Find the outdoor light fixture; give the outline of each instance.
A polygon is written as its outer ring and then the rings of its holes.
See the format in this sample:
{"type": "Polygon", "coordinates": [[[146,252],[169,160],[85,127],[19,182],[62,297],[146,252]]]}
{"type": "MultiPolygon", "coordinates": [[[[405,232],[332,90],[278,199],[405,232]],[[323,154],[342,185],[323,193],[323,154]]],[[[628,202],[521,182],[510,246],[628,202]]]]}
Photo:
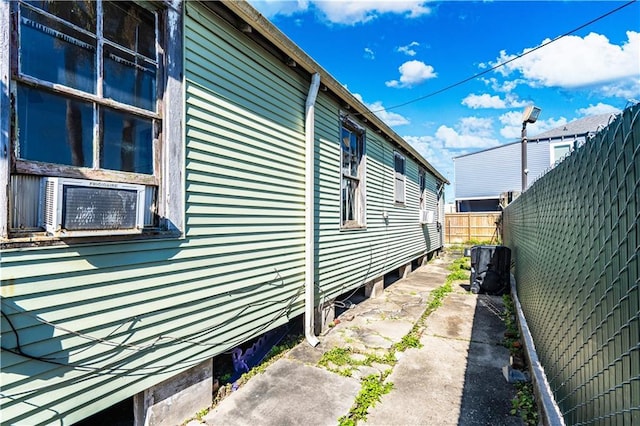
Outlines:
{"type": "Polygon", "coordinates": [[[522,192],[526,191],[527,183],[527,176],[528,172],[527,165],[527,140],[526,127],[527,123],[535,123],[537,120],[542,109],[532,105],[525,107],[523,117],[521,139],[521,159],[522,181],[522,192]]]}
{"type": "Polygon", "coordinates": [[[523,126],[527,123],[534,123],[536,122],[541,111],[541,109],[533,105],[529,105],[531,106],[526,107],[523,115],[523,126]]]}

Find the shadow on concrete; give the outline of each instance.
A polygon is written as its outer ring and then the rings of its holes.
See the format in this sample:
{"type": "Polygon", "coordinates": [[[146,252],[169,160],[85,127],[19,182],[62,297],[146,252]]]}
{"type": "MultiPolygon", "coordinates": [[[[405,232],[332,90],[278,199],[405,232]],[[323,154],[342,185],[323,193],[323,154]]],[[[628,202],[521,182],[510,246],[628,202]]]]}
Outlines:
{"type": "Polygon", "coordinates": [[[458,425],[464,426],[475,425],[521,425],[520,417],[510,416],[511,402],[516,393],[515,387],[508,383],[502,373],[502,367],[509,362],[509,352],[502,344],[505,328],[501,315],[504,309],[501,296],[492,296],[481,294],[472,297],[477,297],[473,319],[467,359],[458,425]]]}

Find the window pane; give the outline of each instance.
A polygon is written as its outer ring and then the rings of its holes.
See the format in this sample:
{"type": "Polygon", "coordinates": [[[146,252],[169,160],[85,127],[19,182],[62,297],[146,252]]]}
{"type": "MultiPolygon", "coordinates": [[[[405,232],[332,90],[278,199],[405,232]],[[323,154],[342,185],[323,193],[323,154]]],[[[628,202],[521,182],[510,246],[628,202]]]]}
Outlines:
{"type": "Polygon", "coordinates": [[[347,178],[343,178],[342,201],[342,210],[341,208],[342,223],[345,224],[345,222],[353,221],[357,221],[356,210],[356,198],[357,194],[358,182],[347,178]]]}
{"type": "Polygon", "coordinates": [[[101,168],[131,172],[153,174],[153,125],[152,120],[140,118],[129,114],[117,112],[109,109],[102,109],[103,122],[101,148],[101,168]]]}
{"type": "Polygon", "coordinates": [[[156,56],[155,35],[155,14],[130,2],[105,2],[103,6],[104,14],[104,36],[109,40],[126,48],[149,58],[155,60],[156,56]]]}
{"type": "Polygon", "coordinates": [[[399,203],[404,203],[405,201],[405,184],[404,177],[400,178],[396,174],[395,185],[395,201],[399,203]]]}
{"type": "Polygon", "coordinates": [[[363,154],[363,150],[364,137],[343,127],[342,132],[341,144],[342,156],[342,171],[349,176],[358,177],[358,171],[363,154]]]}
{"type": "Polygon", "coordinates": [[[350,132],[346,129],[343,128],[341,137],[342,167],[342,173],[349,174],[351,169],[350,164],[351,159],[350,154],[350,144],[351,146],[350,132]]]}
{"type": "Polygon", "coordinates": [[[20,33],[20,69],[22,73],[54,83],[61,84],[91,93],[95,93],[95,59],[96,45],[94,39],[67,26],[46,17],[23,6],[21,10],[20,33]]]}
{"type": "Polygon", "coordinates": [[[554,152],[554,162],[559,160],[564,156],[570,151],[570,145],[558,145],[553,148],[554,152]]]}
{"type": "Polygon", "coordinates": [[[96,30],[96,8],[95,1],[72,1],[68,0],[60,1],[46,1],[27,1],[25,2],[67,21],[94,34],[96,30]]]}
{"type": "Polygon", "coordinates": [[[149,110],[155,111],[156,83],[156,66],[144,60],[139,56],[133,56],[113,47],[105,46],[104,51],[104,95],[117,101],[149,110]]]}
{"type": "Polygon", "coordinates": [[[404,174],[405,172],[405,158],[398,154],[395,154],[395,170],[397,173],[404,174]]]}
{"type": "Polygon", "coordinates": [[[357,135],[352,132],[350,136],[351,138],[351,149],[352,147],[351,155],[350,172],[351,176],[358,176],[358,169],[360,161],[360,153],[361,153],[359,145],[359,139],[357,135]]]}
{"type": "Polygon", "coordinates": [[[18,85],[18,143],[16,156],[23,159],[68,165],[90,167],[92,163],[93,109],[91,104],[77,101],[26,86],[18,85]]]}

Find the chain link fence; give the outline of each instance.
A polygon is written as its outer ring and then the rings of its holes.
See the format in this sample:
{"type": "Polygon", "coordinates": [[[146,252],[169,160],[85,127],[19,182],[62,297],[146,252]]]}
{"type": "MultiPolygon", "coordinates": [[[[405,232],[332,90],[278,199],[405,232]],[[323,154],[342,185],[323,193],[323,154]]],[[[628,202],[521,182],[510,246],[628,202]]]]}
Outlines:
{"type": "Polygon", "coordinates": [[[505,244],[512,249],[518,295],[540,359],[556,401],[567,424],[640,425],[640,263],[638,259],[640,247],[640,104],[627,109],[594,137],[567,157],[537,181],[520,197],[505,209],[503,220],[505,244]]]}

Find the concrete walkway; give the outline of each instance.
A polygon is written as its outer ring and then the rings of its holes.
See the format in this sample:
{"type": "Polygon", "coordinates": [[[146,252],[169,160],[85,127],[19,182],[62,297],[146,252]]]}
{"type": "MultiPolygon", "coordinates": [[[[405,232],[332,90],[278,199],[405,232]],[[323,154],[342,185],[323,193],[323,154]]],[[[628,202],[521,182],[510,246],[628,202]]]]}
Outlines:
{"type": "MultiPolygon", "coordinates": [[[[244,425],[261,426],[310,425],[336,425],[340,417],[348,414],[361,387],[361,379],[371,374],[387,375],[385,381],[393,383],[393,389],[370,409],[365,423],[372,425],[520,425],[520,418],[508,415],[515,389],[503,379],[501,368],[509,362],[509,352],[500,344],[505,329],[499,315],[502,310],[502,298],[466,293],[464,283],[454,284],[454,291],[446,297],[443,304],[427,318],[421,339],[422,347],[396,353],[397,363],[383,361],[366,366],[341,366],[329,363],[328,368],[317,365],[324,353],[336,348],[349,348],[362,359],[367,355],[384,355],[411,330],[424,311],[431,291],[444,284],[452,257],[446,253],[386,288],[382,296],[366,300],[339,316],[341,322],[320,337],[321,344],[314,348],[303,342],[220,403],[202,419],[208,425],[244,425]]],[[[190,426],[200,422],[192,421],[190,426]]]]}

